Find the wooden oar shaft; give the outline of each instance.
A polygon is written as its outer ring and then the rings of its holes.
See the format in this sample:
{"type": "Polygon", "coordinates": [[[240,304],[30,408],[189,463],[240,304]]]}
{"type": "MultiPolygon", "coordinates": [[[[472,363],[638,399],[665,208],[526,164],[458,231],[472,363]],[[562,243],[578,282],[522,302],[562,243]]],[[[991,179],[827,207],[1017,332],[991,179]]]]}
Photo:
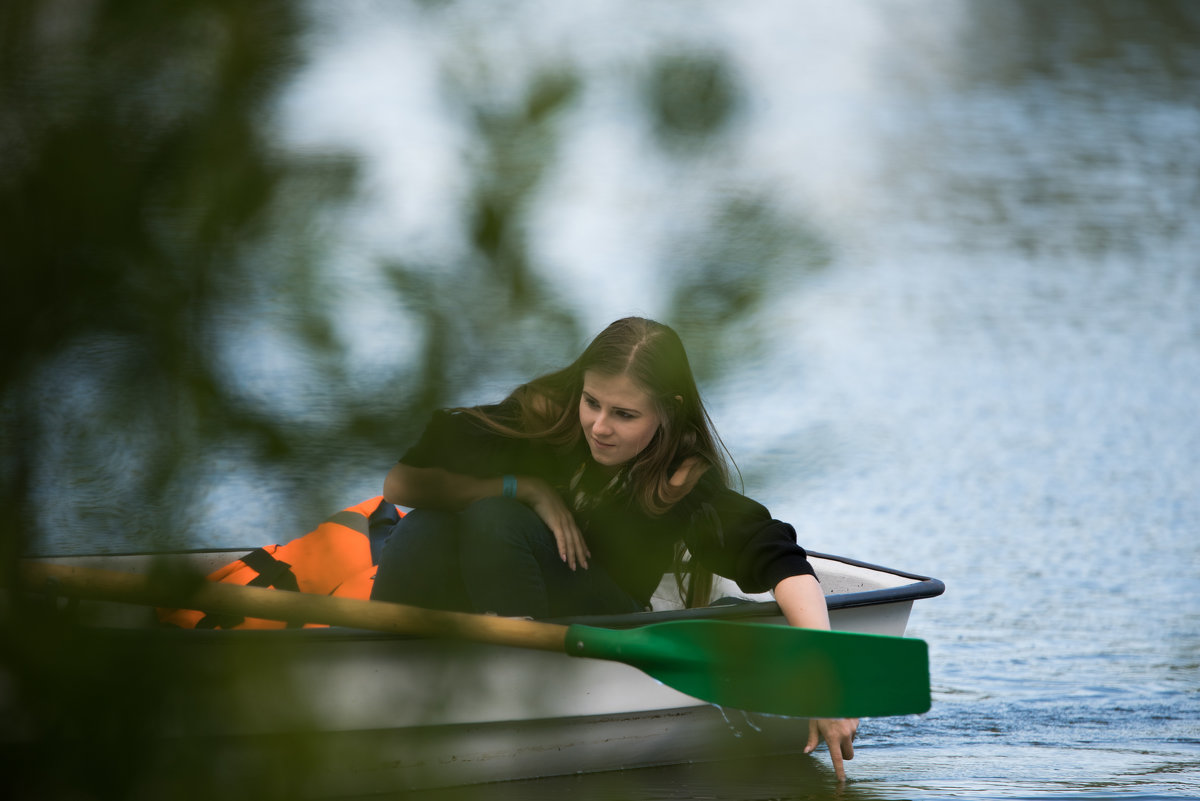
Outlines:
{"type": "Polygon", "coordinates": [[[824,717],[855,717],[920,713],[930,709],[928,649],[923,641],[877,635],[795,629],[786,626],[695,620],[667,622],[611,631],[582,625],[568,627],[525,620],[432,611],[396,604],[339,598],[205,581],[197,577],[169,582],[160,576],[123,573],[32,561],[22,564],[19,582],[31,592],[158,606],[178,607],[286,621],[320,623],[387,632],[458,639],[555,652],[622,663],[637,668],[667,686],[704,701],[724,706],[772,714],[824,717]]]}
{"type": "Polygon", "coordinates": [[[518,619],[429,610],[400,604],[334,597],[206,581],[184,585],[159,581],[147,575],[47,563],[23,562],[19,572],[24,589],[86,599],[188,609],[273,620],[326,624],[374,631],[456,639],[551,651],[563,651],[567,626],[518,619]]]}

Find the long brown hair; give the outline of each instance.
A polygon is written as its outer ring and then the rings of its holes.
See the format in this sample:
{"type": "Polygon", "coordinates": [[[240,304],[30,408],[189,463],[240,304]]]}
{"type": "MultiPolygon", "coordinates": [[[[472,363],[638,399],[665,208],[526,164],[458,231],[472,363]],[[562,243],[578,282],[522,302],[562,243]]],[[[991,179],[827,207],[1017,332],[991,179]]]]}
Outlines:
{"type": "Polygon", "coordinates": [[[682,341],[671,327],[646,318],[630,317],[615,321],[593,339],[576,360],[566,368],[541,376],[515,389],[505,404],[515,410],[515,418],[500,421],[478,409],[463,409],[499,432],[512,437],[542,439],[565,448],[576,445],[582,436],[578,412],[585,373],[591,371],[610,377],[627,376],[651,398],[661,424],[649,444],[628,464],[629,486],[644,511],[651,516],[662,515],[687,494],[705,470],[715,469],[726,484],[729,477],[725,451],[700,396],[682,341]],[[693,466],[684,485],[678,487],[669,484],[675,470],[689,461],[693,466]]]}
{"type": "MultiPolygon", "coordinates": [[[[475,408],[462,410],[485,422],[489,427],[508,436],[541,439],[566,448],[577,445],[583,435],[578,414],[585,372],[592,371],[610,377],[627,376],[651,398],[661,424],[648,445],[627,465],[629,490],[647,515],[660,516],[689,493],[704,472],[715,469],[723,484],[729,485],[729,469],[725,450],[700,396],[682,341],[671,327],[639,316],[618,319],[597,336],[571,365],[519,386],[507,399],[516,407],[515,418],[500,421],[475,408]],[[677,487],[669,482],[676,470],[690,464],[687,480],[677,487]]],[[[711,575],[701,575],[694,567],[686,594],[706,604],[711,575]]]]}

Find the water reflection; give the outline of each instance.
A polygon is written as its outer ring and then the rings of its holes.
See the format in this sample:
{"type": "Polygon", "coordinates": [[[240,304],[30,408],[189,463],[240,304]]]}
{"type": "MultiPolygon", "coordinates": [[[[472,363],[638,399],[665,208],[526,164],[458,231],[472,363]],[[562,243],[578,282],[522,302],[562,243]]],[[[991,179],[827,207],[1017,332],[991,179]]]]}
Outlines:
{"type": "MultiPolygon", "coordinates": [[[[247,544],[296,531],[353,498],[376,491],[380,474],[436,406],[499,396],[520,380],[563,363],[605,322],[631,311],[667,317],[689,338],[701,378],[714,380],[723,364],[765,358],[759,314],[764,298],[830,262],[830,243],[815,225],[776,206],[769,189],[739,185],[727,151],[737,148],[745,89],[735,78],[727,48],[683,42],[639,54],[620,78],[616,123],[634,134],[628,164],[602,180],[623,182],[625,171],[651,170],[648,222],[664,226],[645,261],[607,260],[579,297],[576,264],[590,247],[585,237],[552,252],[540,240],[582,193],[562,180],[594,158],[595,147],[580,149],[614,73],[612,62],[550,48],[527,47],[518,70],[499,68],[514,43],[467,6],[358,7],[336,20],[323,11],[209,13],[200,3],[160,30],[157,16],[106,6],[60,30],[38,11],[11,30],[47,67],[12,73],[14,86],[52,90],[17,107],[30,156],[13,179],[36,189],[24,214],[40,225],[13,230],[15,305],[8,320],[28,344],[10,373],[8,401],[19,436],[10,452],[10,497],[33,501],[16,541],[41,552],[247,544]],[[438,247],[417,233],[399,240],[361,227],[372,202],[415,191],[407,174],[382,176],[381,159],[408,146],[405,126],[371,126],[378,109],[348,107],[362,124],[327,123],[340,69],[363,36],[414,47],[403,57],[382,46],[373,51],[376,83],[405,83],[387,65],[425,60],[418,76],[437,107],[407,109],[405,119],[441,113],[454,131],[452,160],[427,143],[441,169],[429,177],[458,187],[439,224],[453,234],[438,247]],[[51,521],[45,511],[65,486],[92,515],[51,521]],[[86,52],[130,53],[97,71],[87,69],[86,52]],[[316,32],[312,61],[301,69],[305,26],[316,32]],[[91,386],[87,414],[70,399],[91,386]],[[148,29],[157,45],[141,47],[148,29]],[[434,36],[417,42],[413,28],[434,36]],[[380,146],[380,131],[397,137],[380,146]]],[[[628,209],[610,209],[621,227],[632,223],[628,209]]],[[[391,226],[411,229],[401,212],[391,226]]]]}
{"type": "Polygon", "coordinates": [[[17,3],[5,6],[3,80],[6,91],[2,234],[8,256],[4,274],[4,330],[5,490],[7,514],[5,547],[20,549],[57,529],[58,546],[100,547],[135,527],[154,534],[168,502],[187,495],[176,483],[180,468],[224,436],[268,437],[272,428],[232,404],[212,355],[212,332],[230,306],[237,306],[248,253],[288,170],[272,156],[258,111],[270,98],[276,79],[296,58],[299,17],[282,3],[253,10],[214,9],[207,3],[183,3],[169,15],[105,2],[67,10],[55,4],[17,3]],[[47,509],[66,496],[95,515],[88,522],[47,509]]]}
{"type": "MultiPolygon", "coordinates": [[[[914,617],[914,631],[933,640],[943,716],[888,734],[913,748],[873,763],[890,782],[921,763],[922,794],[998,757],[983,735],[973,760],[925,759],[923,750],[952,751],[975,724],[1024,740],[1101,736],[1074,726],[1124,708],[1122,723],[1153,751],[1155,726],[1169,725],[1172,767],[1194,756],[1195,625],[1198,595],[1184,566],[1196,564],[1200,272],[1195,265],[1200,139],[1200,21],[1191,3],[757,3],[753,13],[724,3],[532,3],[172,4],[170,13],[146,5],[8,2],[0,13],[0,238],[7,252],[2,280],[3,564],[19,552],[256,545],[287,538],[378,489],[383,472],[437,405],[497,398],[528,375],[561,364],[609,319],[635,311],[674,322],[689,342],[718,421],[752,491],[797,525],[806,544],[944,577],[951,592],[914,617]],[[1017,713],[1027,700],[1050,707],[1034,719],[1017,713]]],[[[101,703],[73,711],[50,684],[20,684],[56,720],[107,712],[101,703]]],[[[105,680],[82,666],[53,675],[100,698],[105,680]]],[[[1065,742],[1059,757],[1099,769],[1087,743],[1065,742]]],[[[1144,759],[1119,752],[1113,772],[1149,772],[1144,759]]],[[[1029,749],[1019,768],[1036,785],[1039,757],[1029,749]]]]}

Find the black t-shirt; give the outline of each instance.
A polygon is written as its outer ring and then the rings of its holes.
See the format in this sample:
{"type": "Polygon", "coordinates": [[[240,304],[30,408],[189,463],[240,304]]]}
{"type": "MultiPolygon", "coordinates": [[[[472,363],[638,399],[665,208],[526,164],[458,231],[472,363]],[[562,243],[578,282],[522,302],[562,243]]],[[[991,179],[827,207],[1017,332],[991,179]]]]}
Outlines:
{"type": "MultiPolygon", "coordinates": [[[[732,579],[747,593],[769,591],[781,580],[793,575],[815,574],[790,525],[772,518],[765,506],[724,486],[713,470],[707,471],[688,495],[660,517],[647,515],[629,492],[597,493],[598,501],[580,506],[570,484],[582,467],[593,464],[585,442],[571,449],[556,448],[541,440],[507,437],[490,429],[467,414],[442,410],[435,412],[419,440],[399,461],[414,467],[435,467],[480,478],[492,478],[506,474],[539,476],[557,490],[572,510],[591,554],[591,561],[601,565],[634,598],[645,605],[665,574],[673,569],[677,543],[682,542],[701,565],[714,573],[732,579]]],[[[492,414],[505,412],[502,407],[485,407],[492,414]]],[[[585,469],[583,484],[589,483],[585,469]]]]}

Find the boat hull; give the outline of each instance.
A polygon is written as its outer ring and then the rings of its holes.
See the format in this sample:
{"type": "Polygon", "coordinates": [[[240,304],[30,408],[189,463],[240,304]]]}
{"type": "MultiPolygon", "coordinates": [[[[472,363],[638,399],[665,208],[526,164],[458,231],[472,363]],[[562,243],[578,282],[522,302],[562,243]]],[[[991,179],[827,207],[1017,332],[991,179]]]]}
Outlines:
{"type": "MultiPolygon", "coordinates": [[[[153,715],[157,754],[156,764],[177,780],[195,766],[221,765],[221,776],[263,776],[263,765],[279,767],[291,798],[323,798],[724,759],[743,754],[799,753],[806,743],[808,721],[720,709],[676,691],[625,664],[508,647],[413,638],[334,628],[243,631],[206,631],[144,628],[146,611],[113,604],[80,604],[71,610],[90,647],[154,669],[171,680],[158,687],[153,715]]],[[[826,591],[832,625],[840,630],[903,635],[913,602],[943,591],[937,580],[832,557],[812,557],[826,591]]],[[[765,596],[702,610],[673,610],[665,600],[656,612],[577,621],[617,627],[693,617],[781,623],[778,607],[765,596]]],[[[79,557],[67,561],[112,569],[147,570],[152,562],[128,557],[79,557]]],[[[207,775],[197,766],[196,782],[207,775]]]]}

